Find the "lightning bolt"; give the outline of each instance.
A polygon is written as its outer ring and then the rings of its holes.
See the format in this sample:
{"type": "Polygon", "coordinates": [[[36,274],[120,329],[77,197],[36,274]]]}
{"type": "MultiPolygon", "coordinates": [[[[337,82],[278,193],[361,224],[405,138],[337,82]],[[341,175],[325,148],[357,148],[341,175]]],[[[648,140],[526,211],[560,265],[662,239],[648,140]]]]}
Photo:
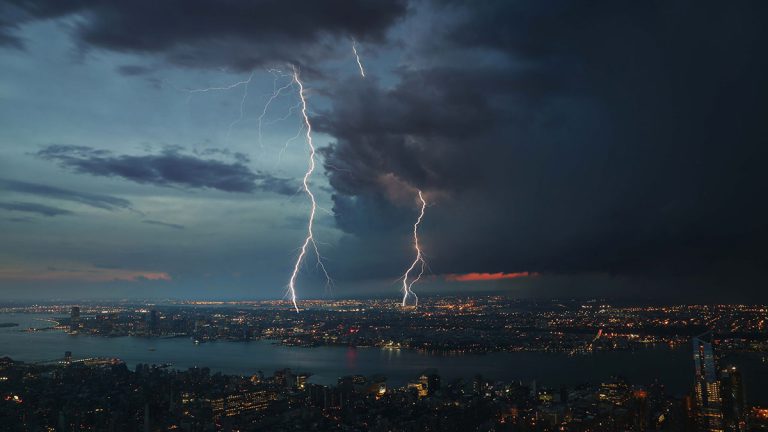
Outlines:
{"type": "Polygon", "coordinates": [[[216,91],[226,91],[234,89],[241,86],[244,86],[243,96],[242,96],[239,107],[239,117],[230,123],[227,130],[226,139],[229,140],[232,131],[234,127],[243,120],[245,113],[245,104],[249,94],[248,89],[249,84],[252,82],[255,72],[251,72],[247,79],[224,86],[190,89],[180,89],[175,86],[171,85],[174,89],[188,93],[190,95],[187,102],[190,102],[193,95],[199,93],[206,93],[216,91]]]}
{"type": "Polygon", "coordinates": [[[191,94],[198,93],[202,93],[214,91],[224,91],[233,89],[242,85],[246,85],[250,83],[252,79],[254,74],[252,72],[248,79],[231,84],[226,86],[214,87],[203,88],[197,89],[189,89],[183,90],[191,94]]]}
{"type": "MultiPolygon", "coordinates": [[[[310,246],[314,252],[317,260],[317,267],[321,269],[326,279],[326,288],[332,286],[332,281],[323,263],[314,235],[314,222],[317,210],[329,211],[318,206],[313,192],[310,187],[309,180],[316,168],[316,150],[312,137],[312,128],[309,118],[304,86],[296,67],[291,65],[292,73],[287,74],[277,69],[268,70],[274,77],[272,92],[269,96],[258,118],[258,138],[259,144],[263,149],[262,136],[262,126],[269,125],[285,120],[298,110],[302,121],[302,125],[294,136],[286,141],[278,156],[278,163],[290,142],[299,138],[303,132],[309,149],[309,164],[302,181],[303,189],[310,200],[311,206],[307,227],[307,235],[301,247],[288,284],[288,294],[295,310],[299,312],[295,286],[299,271],[305,259],[310,246]],[[299,103],[289,108],[288,112],[284,116],[269,122],[263,122],[271,104],[285,91],[294,87],[298,86],[299,103]],[[278,87],[278,80],[283,77],[290,77],[290,82],[278,87]]],[[[227,91],[244,85],[244,91],[240,104],[240,116],[229,125],[228,138],[233,127],[243,119],[245,102],[248,97],[248,87],[254,76],[253,71],[247,79],[223,86],[194,89],[179,89],[174,86],[173,88],[190,94],[190,98],[197,93],[205,93],[215,91],[227,91]]],[[[359,58],[357,57],[360,68],[362,77],[366,76],[359,58]]],[[[356,56],[358,51],[352,46],[356,56]]]]}
{"type": "Polygon", "coordinates": [[[249,77],[244,83],[244,89],[242,98],[240,104],[240,113],[238,119],[229,124],[228,130],[226,135],[226,139],[229,140],[233,127],[243,120],[245,109],[244,110],[246,100],[248,96],[248,87],[251,82],[255,72],[252,72],[249,77]]]}
{"type": "Polygon", "coordinates": [[[423,197],[422,191],[417,189],[418,193],[418,197],[421,203],[420,213],[416,221],[413,226],[413,243],[416,255],[414,260],[404,274],[402,278],[402,287],[403,295],[402,306],[406,307],[408,303],[409,297],[413,297],[413,307],[418,306],[418,297],[412,290],[412,286],[419,281],[424,272],[426,263],[424,260],[421,249],[419,244],[418,229],[422,221],[425,214],[426,202],[423,197]],[[419,265],[419,271],[415,278],[409,281],[410,273],[415,270],[419,265]]]}
{"type": "Polygon", "coordinates": [[[352,39],[352,49],[358,65],[360,70],[360,73],[363,78],[365,78],[365,73],[360,57],[356,48],[356,43],[355,39],[352,39]]]}
{"type": "Polygon", "coordinates": [[[303,178],[302,182],[304,191],[310,200],[311,208],[307,225],[307,235],[300,249],[300,252],[296,260],[288,285],[288,292],[296,312],[300,312],[297,303],[295,286],[297,277],[303,261],[307,253],[309,246],[312,246],[316,256],[318,265],[326,276],[326,280],[330,283],[330,278],[322,262],[318,248],[314,238],[313,226],[317,208],[315,197],[309,185],[309,180],[313,173],[316,165],[316,150],[313,143],[312,136],[312,127],[307,112],[307,106],[304,86],[299,76],[298,70],[292,66],[293,72],[293,81],[298,87],[298,93],[301,104],[301,115],[303,119],[304,127],[305,137],[309,150],[309,161],[308,168],[303,178]]]}
{"type": "MultiPolygon", "coordinates": [[[[281,75],[279,71],[270,70],[275,76],[273,84],[273,92],[267,101],[264,106],[261,114],[258,118],[258,140],[259,144],[263,149],[262,134],[262,129],[263,121],[272,102],[277,99],[284,90],[286,90],[294,85],[293,79],[287,84],[281,87],[277,88],[277,81],[281,75]]],[[[289,109],[289,116],[291,112],[289,109]]]]}

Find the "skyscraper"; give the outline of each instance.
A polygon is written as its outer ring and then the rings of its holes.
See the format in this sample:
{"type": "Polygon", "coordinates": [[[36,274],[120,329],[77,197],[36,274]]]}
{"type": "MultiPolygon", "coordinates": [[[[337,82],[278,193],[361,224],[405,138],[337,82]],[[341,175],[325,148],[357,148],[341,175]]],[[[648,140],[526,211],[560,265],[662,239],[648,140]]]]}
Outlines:
{"type": "Polygon", "coordinates": [[[70,321],[70,331],[72,332],[76,332],[79,330],[80,320],[80,309],[78,306],[74,306],[71,308],[70,321]]]}
{"type": "Polygon", "coordinates": [[[149,313],[148,318],[148,333],[151,335],[159,335],[159,324],[160,318],[159,313],[156,309],[152,309],[149,313]]]}
{"type": "Polygon", "coordinates": [[[720,376],[724,425],[727,432],[744,432],[746,429],[746,417],[745,396],[741,371],[734,366],[729,366],[723,369],[720,376]]]}
{"type": "Polygon", "coordinates": [[[694,388],[696,408],[700,430],[708,432],[724,432],[720,382],[717,375],[716,362],[712,345],[712,336],[709,332],[693,338],[693,356],[695,368],[695,377],[694,388]]]}

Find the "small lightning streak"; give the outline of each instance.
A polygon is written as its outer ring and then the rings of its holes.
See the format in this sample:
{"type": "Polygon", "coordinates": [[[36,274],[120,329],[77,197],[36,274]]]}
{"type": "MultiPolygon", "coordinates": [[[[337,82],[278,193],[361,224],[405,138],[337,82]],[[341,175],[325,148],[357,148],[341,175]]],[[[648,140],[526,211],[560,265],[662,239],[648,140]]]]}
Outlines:
{"type": "MultiPolygon", "coordinates": [[[[258,118],[258,139],[259,145],[263,148],[262,134],[262,130],[263,120],[266,115],[269,108],[272,102],[279,97],[282,92],[287,89],[293,86],[293,81],[292,81],[284,86],[277,88],[275,80],[274,90],[272,94],[267,101],[264,106],[263,110],[261,114],[258,118]]],[[[276,75],[275,79],[276,81],[278,77],[276,75]]]]}
{"type": "Polygon", "coordinates": [[[421,249],[419,243],[418,232],[418,228],[425,214],[426,204],[421,190],[417,190],[419,199],[421,203],[420,213],[416,221],[413,226],[413,242],[416,253],[416,257],[408,269],[407,269],[402,278],[403,282],[402,288],[403,294],[402,307],[408,306],[407,305],[409,297],[413,297],[413,303],[414,307],[418,305],[418,298],[411,288],[415,283],[419,281],[424,272],[425,266],[426,264],[423,258],[421,249]],[[418,265],[420,268],[417,276],[409,282],[409,275],[418,265]]]}
{"type": "Polygon", "coordinates": [[[242,97],[240,105],[240,114],[238,118],[229,125],[228,130],[226,137],[228,141],[231,134],[233,127],[243,120],[245,103],[248,96],[248,87],[254,75],[253,71],[244,85],[243,97],[242,97]]]}
{"type": "Polygon", "coordinates": [[[298,87],[298,93],[301,103],[301,114],[304,124],[305,138],[310,151],[308,168],[303,178],[303,188],[311,203],[311,208],[307,226],[307,235],[300,249],[300,252],[296,260],[288,285],[288,292],[296,312],[299,312],[296,297],[295,283],[302,263],[306,255],[308,247],[312,246],[316,255],[318,267],[322,269],[329,283],[330,279],[321,259],[317,245],[314,239],[313,227],[317,206],[315,197],[309,185],[309,180],[314,171],[316,164],[315,160],[316,152],[312,138],[312,129],[307,112],[307,106],[303,84],[299,77],[297,69],[293,66],[293,81],[298,87]]]}
{"type": "Polygon", "coordinates": [[[355,39],[352,39],[352,49],[354,54],[356,58],[357,63],[359,67],[360,71],[362,77],[365,78],[365,73],[360,57],[356,48],[356,43],[355,39]]]}
{"type": "Polygon", "coordinates": [[[225,86],[191,89],[179,89],[173,85],[172,87],[177,90],[186,92],[190,95],[187,102],[191,101],[192,95],[199,93],[206,93],[216,91],[226,91],[234,89],[240,86],[244,86],[243,95],[240,102],[239,110],[239,117],[230,123],[227,130],[226,139],[228,140],[234,127],[243,120],[245,112],[245,104],[248,97],[248,85],[252,82],[255,72],[251,72],[247,79],[225,86]]]}
{"type": "Polygon", "coordinates": [[[191,93],[203,93],[213,91],[217,91],[230,90],[242,85],[246,85],[250,83],[253,77],[253,73],[252,72],[248,79],[231,84],[227,86],[217,87],[213,87],[197,89],[188,89],[184,91],[191,93]]]}

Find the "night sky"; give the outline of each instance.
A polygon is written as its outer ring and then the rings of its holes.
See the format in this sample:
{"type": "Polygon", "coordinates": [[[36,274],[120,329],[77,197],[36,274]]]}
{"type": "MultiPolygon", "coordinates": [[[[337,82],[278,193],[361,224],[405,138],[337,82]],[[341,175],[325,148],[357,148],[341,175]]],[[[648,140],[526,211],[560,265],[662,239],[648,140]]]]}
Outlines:
{"type": "Polygon", "coordinates": [[[413,259],[410,230],[419,210],[415,190],[422,189],[429,204],[419,233],[429,267],[426,279],[413,288],[418,294],[498,292],[514,296],[597,296],[696,301],[768,301],[768,178],[768,1],[533,1],[197,0],[131,1],[0,0],[0,296],[5,299],[144,298],[246,299],[283,297],[297,251],[304,237],[309,205],[299,186],[308,162],[295,85],[264,107],[273,90],[290,84],[291,64],[301,72],[320,163],[310,182],[320,203],[315,236],[335,285],[328,288],[310,256],[297,284],[299,298],[400,296],[397,279],[413,259]],[[351,46],[354,40],[367,76],[361,77],[351,46]]]}

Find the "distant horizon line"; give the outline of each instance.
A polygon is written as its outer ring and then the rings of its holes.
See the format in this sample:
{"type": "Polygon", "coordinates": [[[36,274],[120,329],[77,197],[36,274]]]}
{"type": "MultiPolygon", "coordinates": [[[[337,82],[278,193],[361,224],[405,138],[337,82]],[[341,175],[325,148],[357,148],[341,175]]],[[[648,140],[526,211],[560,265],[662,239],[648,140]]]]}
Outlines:
{"type": "MultiPolygon", "coordinates": [[[[559,296],[544,297],[528,296],[513,296],[495,292],[476,292],[471,294],[461,294],[457,293],[443,294],[436,293],[425,294],[421,297],[425,299],[463,299],[501,297],[511,300],[531,302],[553,302],[557,301],[570,302],[605,302],[625,304],[667,305],[764,305],[768,303],[757,301],[753,302],[733,301],[712,301],[653,298],[594,296],[571,296],[567,297],[559,296]]],[[[34,304],[47,305],[113,303],[150,305],[175,304],[180,305],[185,304],[204,303],[231,305],[252,303],[281,302],[291,303],[289,299],[281,298],[188,298],[166,297],[161,298],[151,297],[139,298],[117,297],[103,297],[99,298],[17,299],[7,299],[0,302],[0,306],[23,304],[28,305],[34,304]]],[[[366,301],[378,301],[391,299],[393,303],[400,303],[400,298],[393,296],[377,296],[321,297],[300,299],[304,302],[366,301]]]]}

